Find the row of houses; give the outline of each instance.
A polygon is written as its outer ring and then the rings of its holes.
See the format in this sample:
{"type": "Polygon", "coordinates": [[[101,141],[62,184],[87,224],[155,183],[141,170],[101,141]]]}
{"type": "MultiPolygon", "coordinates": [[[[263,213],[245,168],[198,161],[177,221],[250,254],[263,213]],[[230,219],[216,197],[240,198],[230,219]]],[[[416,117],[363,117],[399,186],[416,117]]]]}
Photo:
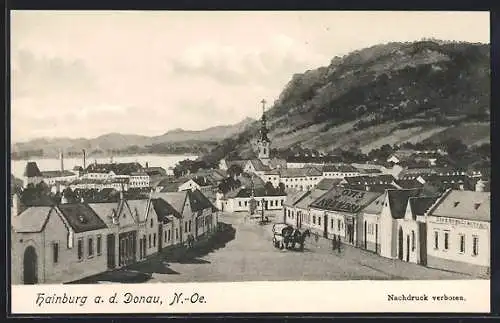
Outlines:
{"type": "Polygon", "coordinates": [[[31,185],[36,185],[42,182],[55,190],[60,191],[67,187],[82,189],[95,189],[114,188],[118,190],[127,190],[130,188],[148,188],[153,186],[156,181],[166,176],[167,172],[162,167],[150,167],[146,162],[146,168],[137,162],[127,163],[102,163],[100,164],[96,161],[85,168],[80,167],[76,167],[71,170],[65,170],[62,155],[61,153],[61,170],[41,171],[36,162],[27,162],[23,176],[23,184],[25,188],[31,185]]]}
{"type": "Polygon", "coordinates": [[[383,192],[366,191],[342,187],[334,187],[327,190],[317,189],[304,192],[297,192],[288,196],[283,209],[284,222],[299,228],[310,229],[313,233],[328,239],[340,238],[343,242],[375,253],[383,257],[420,264],[429,267],[466,273],[476,276],[490,275],[490,193],[449,189],[440,195],[428,196],[419,189],[387,189],[383,192]]]}
{"type": "Polygon", "coordinates": [[[121,194],[118,202],[90,203],[85,202],[52,204],[43,202],[37,205],[25,206],[19,193],[14,193],[12,197],[11,234],[12,248],[11,247],[12,284],[66,283],[142,261],[153,255],[166,249],[185,244],[190,239],[200,239],[214,231],[217,224],[217,215],[215,206],[199,191],[183,191],[185,192],[152,193],[147,199],[127,200],[121,194]]]}

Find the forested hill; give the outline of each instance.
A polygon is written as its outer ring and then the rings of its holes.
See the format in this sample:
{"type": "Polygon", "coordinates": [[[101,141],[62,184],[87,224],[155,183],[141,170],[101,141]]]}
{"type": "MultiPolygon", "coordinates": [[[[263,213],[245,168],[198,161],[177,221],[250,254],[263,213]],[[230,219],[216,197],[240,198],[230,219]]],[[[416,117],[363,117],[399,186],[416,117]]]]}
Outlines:
{"type": "MultiPolygon", "coordinates": [[[[424,141],[438,142],[452,138],[461,138],[464,143],[471,145],[489,142],[490,132],[490,44],[425,40],[416,42],[382,44],[352,52],[342,57],[334,57],[329,65],[294,75],[267,114],[274,148],[282,149],[299,146],[326,152],[330,152],[339,148],[360,150],[366,153],[385,144],[393,145],[407,142],[416,143],[424,141]]],[[[208,162],[225,157],[252,157],[251,142],[259,129],[256,122],[239,135],[225,140],[209,154],[204,157],[208,162]]]]}

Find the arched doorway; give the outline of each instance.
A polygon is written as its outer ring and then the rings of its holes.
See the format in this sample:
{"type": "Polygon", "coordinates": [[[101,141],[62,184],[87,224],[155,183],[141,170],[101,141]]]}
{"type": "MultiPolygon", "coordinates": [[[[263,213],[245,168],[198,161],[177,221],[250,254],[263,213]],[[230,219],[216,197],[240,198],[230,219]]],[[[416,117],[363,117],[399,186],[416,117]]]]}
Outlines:
{"type": "Polygon", "coordinates": [[[23,267],[23,280],[24,284],[38,284],[38,275],[37,256],[35,248],[32,246],[28,246],[24,252],[23,267]]]}
{"type": "Polygon", "coordinates": [[[409,262],[410,250],[410,237],[411,236],[407,235],[406,244],[406,261],[409,262]]]}
{"type": "Polygon", "coordinates": [[[403,260],[403,231],[401,227],[400,226],[398,233],[398,258],[401,260],[403,260]]]}
{"type": "Polygon", "coordinates": [[[367,221],[364,221],[364,249],[367,249],[367,221]]]}

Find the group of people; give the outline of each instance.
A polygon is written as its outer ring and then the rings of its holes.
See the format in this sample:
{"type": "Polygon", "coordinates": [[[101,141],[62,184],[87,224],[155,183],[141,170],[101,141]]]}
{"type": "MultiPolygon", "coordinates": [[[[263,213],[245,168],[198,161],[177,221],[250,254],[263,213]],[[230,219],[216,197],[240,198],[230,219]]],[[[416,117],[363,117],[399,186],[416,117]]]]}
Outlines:
{"type": "Polygon", "coordinates": [[[340,235],[334,235],[332,241],[332,249],[333,251],[337,250],[340,255],[341,251],[341,240],[340,235]]]}

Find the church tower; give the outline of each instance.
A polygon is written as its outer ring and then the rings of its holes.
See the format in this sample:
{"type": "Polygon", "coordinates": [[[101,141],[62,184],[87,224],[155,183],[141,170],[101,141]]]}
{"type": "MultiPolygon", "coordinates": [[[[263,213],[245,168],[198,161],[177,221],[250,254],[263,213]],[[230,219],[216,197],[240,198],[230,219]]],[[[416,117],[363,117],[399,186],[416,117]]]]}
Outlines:
{"type": "Polygon", "coordinates": [[[258,157],[263,163],[263,164],[267,165],[269,161],[270,151],[270,146],[271,142],[268,136],[268,132],[265,113],[265,105],[266,101],[263,98],[262,102],[261,100],[263,112],[261,122],[261,126],[259,136],[257,143],[257,153],[258,157]]]}

